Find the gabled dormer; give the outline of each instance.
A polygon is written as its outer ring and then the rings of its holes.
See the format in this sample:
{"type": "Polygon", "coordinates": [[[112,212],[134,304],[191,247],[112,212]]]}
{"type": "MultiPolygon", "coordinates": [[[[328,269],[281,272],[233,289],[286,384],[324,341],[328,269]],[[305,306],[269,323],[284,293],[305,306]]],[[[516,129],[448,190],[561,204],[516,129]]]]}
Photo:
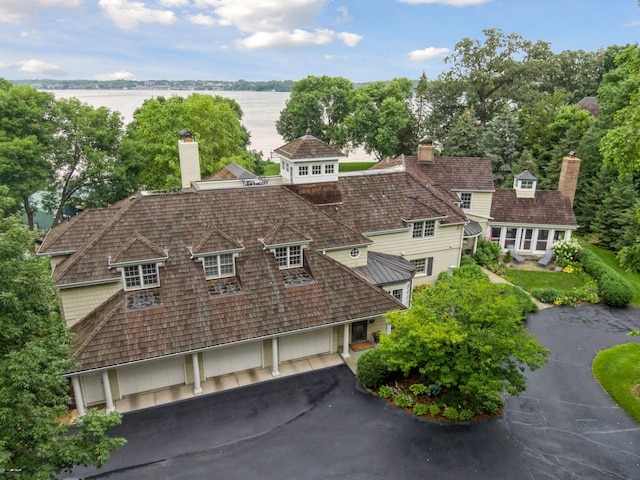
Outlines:
{"type": "Polygon", "coordinates": [[[339,160],[346,158],[343,153],[315,137],[311,133],[308,127],[306,134],[279,148],[273,152],[280,157],[280,174],[284,183],[293,184],[298,184],[328,182],[334,182],[338,181],[339,165],[339,160]]]}
{"type": "Polygon", "coordinates": [[[403,220],[411,229],[411,237],[414,239],[432,238],[436,236],[437,226],[440,220],[444,219],[445,217],[435,210],[417,199],[414,199],[410,210],[403,220]]]}
{"type": "Polygon", "coordinates": [[[259,240],[264,246],[264,248],[274,254],[280,269],[285,269],[302,267],[304,263],[303,251],[312,241],[312,239],[279,220],[272,228],[265,237],[259,240]]]}
{"type": "Polygon", "coordinates": [[[130,239],[125,242],[115,255],[108,257],[108,268],[121,272],[122,276],[125,294],[125,305],[127,310],[136,310],[155,307],[162,305],[162,299],[160,289],[160,282],[159,267],[164,266],[169,257],[167,251],[149,240],[139,233],[135,233],[130,239]]]}
{"type": "Polygon", "coordinates": [[[514,182],[513,187],[515,190],[517,198],[534,198],[537,184],[537,178],[533,175],[527,170],[525,170],[514,177],[514,182]]]}
{"type": "Polygon", "coordinates": [[[187,247],[191,259],[202,264],[209,294],[213,298],[225,295],[241,293],[243,289],[237,276],[236,259],[245,248],[240,239],[234,240],[216,229],[211,229],[193,246],[187,247]]]}

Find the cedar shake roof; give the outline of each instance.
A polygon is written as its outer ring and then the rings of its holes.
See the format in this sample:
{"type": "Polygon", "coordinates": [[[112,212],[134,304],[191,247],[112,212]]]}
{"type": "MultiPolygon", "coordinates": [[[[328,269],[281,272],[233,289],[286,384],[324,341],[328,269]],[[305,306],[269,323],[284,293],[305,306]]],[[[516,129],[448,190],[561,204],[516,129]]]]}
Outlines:
{"type": "Polygon", "coordinates": [[[160,307],[129,311],[124,308],[124,292],[118,292],[100,307],[72,327],[75,336],[73,357],[82,365],[77,371],[101,368],[163,356],[194,351],[235,342],[267,337],[293,331],[342,323],[381,315],[389,311],[405,308],[401,303],[336,261],[310,249],[304,250],[305,267],[313,279],[311,283],[298,286],[286,286],[273,254],[266,252],[255,242],[238,256],[236,265],[237,277],[242,283],[242,293],[212,298],[208,292],[201,264],[182,256],[179,260],[171,257],[166,267],[159,269],[160,281],[159,294],[163,299],[160,307]]]}
{"type": "Polygon", "coordinates": [[[193,247],[188,247],[191,254],[194,255],[238,250],[245,248],[239,241],[235,241],[216,229],[212,229],[193,247]]]}
{"type": "Polygon", "coordinates": [[[138,261],[142,261],[163,258],[167,259],[167,252],[140,234],[136,232],[122,247],[114,256],[110,258],[110,264],[119,264],[138,261]]]}
{"type": "Polygon", "coordinates": [[[310,134],[310,130],[307,128],[307,134],[292,141],[276,149],[275,152],[291,160],[300,159],[329,158],[337,158],[346,156],[341,152],[310,134]]]}
{"type": "Polygon", "coordinates": [[[514,176],[515,179],[520,180],[528,180],[537,181],[537,177],[536,177],[527,170],[525,170],[520,173],[514,176]]]}
{"type": "Polygon", "coordinates": [[[495,190],[490,159],[479,157],[443,157],[437,156],[431,161],[419,161],[417,156],[407,156],[403,155],[391,160],[384,160],[373,166],[372,169],[403,168],[407,171],[422,178],[434,185],[438,185],[448,189],[458,191],[462,190],[471,191],[487,191],[491,192],[495,190]]]}
{"type": "Polygon", "coordinates": [[[554,225],[570,227],[578,227],[570,201],[558,191],[544,190],[536,190],[534,198],[518,198],[514,189],[499,189],[494,192],[491,212],[492,222],[537,225],[554,225]]]}
{"type": "MultiPolygon", "coordinates": [[[[408,228],[406,221],[428,219],[440,219],[442,225],[461,223],[465,223],[467,219],[464,211],[454,204],[450,195],[444,194],[442,190],[430,185],[424,185],[413,176],[405,172],[370,172],[350,175],[343,175],[338,178],[337,188],[341,202],[335,204],[319,205],[328,215],[360,232],[369,233],[408,228]]],[[[287,188],[303,196],[307,190],[305,186],[287,185],[287,188]]]]}
{"type": "Polygon", "coordinates": [[[255,174],[247,170],[234,162],[232,162],[229,164],[205,178],[205,180],[221,180],[244,179],[254,179],[259,178],[255,174]]]}
{"type": "Polygon", "coordinates": [[[104,225],[106,221],[115,215],[125,200],[114,205],[108,208],[98,209],[88,209],[73,217],[69,220],[49,230],[38,251],[38,255],[74,252],[80,248],[91,236],[94,232],[104,225]]]}
{"type": "Polygon", "coordinates": [[[266,247],[296,244],[308,244],[313,240],[304,234],[285,224],[283,220],[277,220],[279,221],[275,224],[264,238],[259,239],[266,247]]]}

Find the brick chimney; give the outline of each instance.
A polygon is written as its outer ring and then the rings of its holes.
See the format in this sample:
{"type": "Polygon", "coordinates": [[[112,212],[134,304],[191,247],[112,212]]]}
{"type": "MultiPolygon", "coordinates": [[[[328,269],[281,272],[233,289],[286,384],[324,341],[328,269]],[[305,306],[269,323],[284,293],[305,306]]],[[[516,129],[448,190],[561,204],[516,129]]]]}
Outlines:
{"type": "Polygon", "coordinates": [[[570,152],[568,157],[563,157],[558,189],[565,197],[569,198],[571,205],[573,205],[578,179],[581,162],[581,159],[574,156],[574,152],[570,152]]]}
{"type": "Polygon", "coordinates": [[[431,139],[424,138],[418,148],[418,161],[433,161],[434,159],[435,148],[431,139]]]}
{"type": "Polygon", "coordinates": [[[193,137],[193,133],[187,129],[180,130],[180,139],[178,143],[181,175],[182,181],[182,188],[187,189],[191,187],[191,181],[201,181],[199,153],[199,148],[193,137]]]}

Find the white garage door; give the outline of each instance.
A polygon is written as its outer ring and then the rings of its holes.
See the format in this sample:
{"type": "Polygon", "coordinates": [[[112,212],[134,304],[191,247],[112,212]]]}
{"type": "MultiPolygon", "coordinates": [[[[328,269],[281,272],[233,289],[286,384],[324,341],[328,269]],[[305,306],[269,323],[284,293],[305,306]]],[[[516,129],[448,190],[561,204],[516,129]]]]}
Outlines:
{"type": "Polygon", "coordinates": [[[85,374],[81,376],[85,403],[88,405],[105,402],[105,398],[101,372],[96,372],[98,373],[85,374]]]}
{"type": "Polygon", "coordinates": [[[239,345],[226,347],[204,352],[204,359],[205,377],[208,378],[229,373],[241,371],[253,368],[262,368],[262,341],[249,343],[239,345]]]}
{"type": "Polygon", "coordinates": [[[175,357],[170,359],[151,361],[117,369],[120,391],[121,395],[124,395],[163,388],[174,385],[185,384],[185,374],[183,357],[175,357]]]}
{"type": "Polygon", "coordinates": [[[298,358],[325,353],[329,353],[331,349],[331,328],[285,336],[279,338],[279,345],[280,361],[285,361],[298,358]]]}

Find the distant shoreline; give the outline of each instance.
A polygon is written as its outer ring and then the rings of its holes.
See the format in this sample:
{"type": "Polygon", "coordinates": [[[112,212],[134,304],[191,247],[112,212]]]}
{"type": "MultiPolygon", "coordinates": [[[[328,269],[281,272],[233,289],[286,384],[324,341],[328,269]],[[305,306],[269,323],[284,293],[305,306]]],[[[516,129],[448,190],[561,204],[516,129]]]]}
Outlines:
{"type": "Polygon", "coordinates": [[[235,81],[205,80],[148,80],[144,81],[130,80],[110,80],[106,81],[92,80],[80,80],[24,79],[22,80],[12,80],[11,83],[16,86],[29,85],[40,90],[141,90],[164,91],[174,90],[189,91],[241,91],[290,92],[294,81],[290,80],[282,81],[261,81],[253,82],[242,80],[235,81]]]}

